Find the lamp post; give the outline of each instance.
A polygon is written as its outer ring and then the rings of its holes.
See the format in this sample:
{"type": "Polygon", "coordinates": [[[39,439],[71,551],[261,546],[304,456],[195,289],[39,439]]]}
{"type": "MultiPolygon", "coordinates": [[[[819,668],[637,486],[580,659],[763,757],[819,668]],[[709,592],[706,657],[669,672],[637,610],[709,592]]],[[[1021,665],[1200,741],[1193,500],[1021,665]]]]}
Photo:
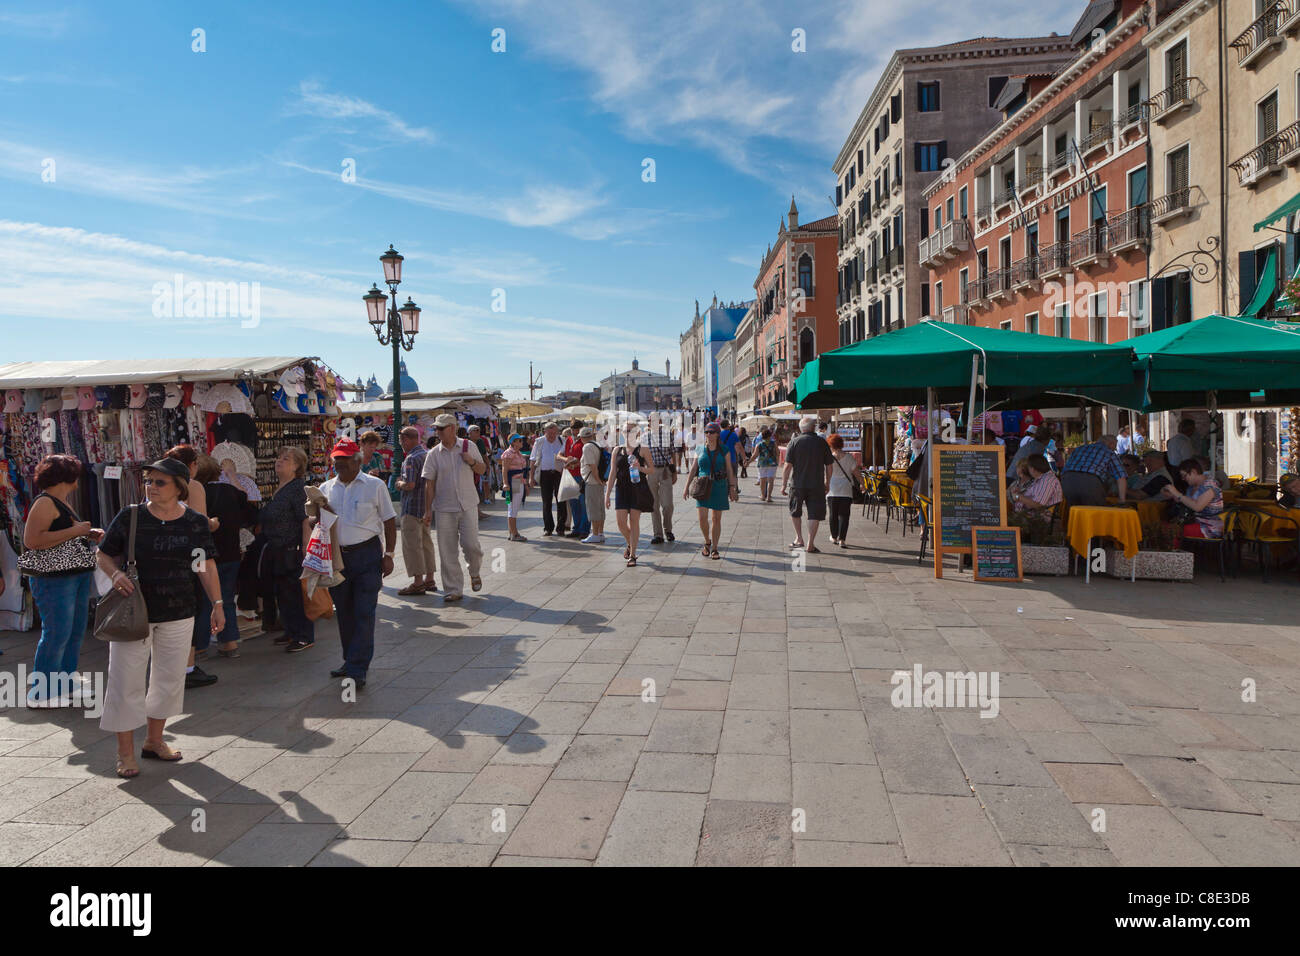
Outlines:
{"type": "Polygon", "coordinates": [[[380,258],[389,292],[387,296],[375,283],[363,297],[367,308],[368,320],[380,344],[392,346],[393,388],[393,472],[397,472],[404,458],[399,436],[402,427],[401,404],[400,350],[411,351],[419,328],[420,309],[410,298],[399,308],[397,302],[397,288],[401,281],[403,257],[391,246],[380,258]]]}

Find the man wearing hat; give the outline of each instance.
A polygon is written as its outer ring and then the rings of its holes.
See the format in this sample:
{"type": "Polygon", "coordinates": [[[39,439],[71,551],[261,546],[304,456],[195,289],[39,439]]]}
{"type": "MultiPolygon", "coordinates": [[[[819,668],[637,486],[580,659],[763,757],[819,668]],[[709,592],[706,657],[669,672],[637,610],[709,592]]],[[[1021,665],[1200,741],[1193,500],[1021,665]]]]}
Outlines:
{"type": "Polygon", "coordinates": [[[386,483],[361,471],[361,450],[354,441],[343,439],[337,443],[331,453],[336,475],[320,485],[320,491],[328,498],[329,508],[339,517],[331,530],[331,543],[341,552],[343,582],[329,589],[336,611],[344,663],[330,672],[332,677],[350,677],[360,687],[364,685],[374,650],[374,634],[378,598],[383,578],[393,571],[397,531],[395,513],[386,483]]]}
{"type": "Polygon", "coordinates": [[[435,579],[436,565],[435,549],[430,530],[423,522],[425,509],[424,484],[422,472],[427,450],[420,442],[418,428],[406,425],[399,433],[399,440],[404,453],[400,477],[395,484],[401,494],[400,509],[401,546],[406,570],[413,578],[412,583],[397,592],[403,596],[417,596],[436,589],[435,579]]]}
{"type": "Polygon", "coordinates": [[[439,441],[426,453],[422,476],[425,481],[425,526],[433,525],[433,513],[437,512],[436,533],[444,590],[444,603],[462,600],[464,583],[458,550],[463,551],[470,574],[472,589],[476,592],[483,588],[480,573],[482,553],[478,532],[478,496],[474,478],[486,472],[486,465],[475,443],[457,437],[458,422],[452,414],[441,414],[434,422],[439,441]]]}
{"type": "Polygon", "coordinates": [[[565,440],[559,436],[559,425],[553,421],[546,423],[543,436],[535,440],[531,454],[532,482],[542,489],[544,536],[552,536],[556,530],[556,521],[552,513],[553,502],[558,504],[558,529],[561,536],[566,534],[568,522],[568,510],[565,502],[557,501],[562,474],[556,459],[556,455],[564,455],[565,440]]]}

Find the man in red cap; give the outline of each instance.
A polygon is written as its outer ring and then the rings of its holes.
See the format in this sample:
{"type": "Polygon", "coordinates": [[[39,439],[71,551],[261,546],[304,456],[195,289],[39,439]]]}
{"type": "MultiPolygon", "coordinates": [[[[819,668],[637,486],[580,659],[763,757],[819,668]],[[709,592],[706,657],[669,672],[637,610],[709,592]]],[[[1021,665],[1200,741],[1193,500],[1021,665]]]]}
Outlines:
{"type": "Polygon", "coordinates": [[[378,598],[383,577],[392,573],[396,541],[396,514],[385,482],[361,472],[361,450],[353,440],[341,439],[330,453],[337,475],[321,484],[320,491],[327,497],[330,509],[339,517],[331,530],[331,541],[341,551],[343,582],[330,589],[336,612],[344,661],[342,666],[331,671],[331,677],[351,677],[359,688],[364,685],[374,650],[374,635],[378,598]]]}

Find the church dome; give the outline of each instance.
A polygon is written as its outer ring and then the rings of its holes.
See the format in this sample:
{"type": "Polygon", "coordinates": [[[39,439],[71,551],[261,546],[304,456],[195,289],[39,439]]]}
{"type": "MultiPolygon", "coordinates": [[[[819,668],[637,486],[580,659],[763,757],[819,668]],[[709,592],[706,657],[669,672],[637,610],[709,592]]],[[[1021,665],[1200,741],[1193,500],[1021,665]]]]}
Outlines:
{"type": "MultiPolygon", "coordinates": [[[[399,366],[402,394],[415,393],[420,391],[419,387],[415,380],[409,376],[405,362],[401,361],[399,366]]],[[[390,395],[394,394],[394,385],[392,380],[389,380],[387,390],[385,394],[390,395]]]]}

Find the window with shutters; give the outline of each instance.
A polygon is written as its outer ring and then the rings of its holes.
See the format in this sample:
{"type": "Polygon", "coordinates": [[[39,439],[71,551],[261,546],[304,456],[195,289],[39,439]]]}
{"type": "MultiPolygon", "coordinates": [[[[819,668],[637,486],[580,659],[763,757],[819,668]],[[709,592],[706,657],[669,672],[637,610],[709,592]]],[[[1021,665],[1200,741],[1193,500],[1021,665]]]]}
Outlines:
{"type": "Polygon", "coordinates": [[[942,228],[943,222],[943,207],[942,205],[934,207],[934,224],[936,232],[942,228]]]}
{"type": "Polygon", "coordinates": [[[1177,149],[1167,154],[1166,167],[1167,193],[1171,195],[1180,194],[1188,189],[1190,169],[1190,144],[1185,144],[1177,149]]]}
{"type": "Polygon", "coordinates": [[[901,121],[902,117],[902,93],[899,92],[891,96],[890,119],[896,123],[901,121]]]}
{"type": "Polygon", "coordinates": [[[902,168],[902,153],[901,149],[894,154],[894,173],[895,181],[901,185],[903,177],[902,168]]]}
{"type": "Polygon", "coordinates": [[[1258,142],[1262,143],[1275,135],[1278,130],[1278,94],[1276,90],[1260,101],[1257,107],[1258,142]]]}
{"type": "Polygon", "coordinates": [[[944,308],[943,301],[943,285],[942,281],[934,282],[934,314],[941,316],[944,308]]]}
{"type": "Polygon", "coordinates": [[[920,212],[920,234],[923,239],[928,237],[929,233],[929,211],[927,207],[921,207],[920,212]]]}
{"type": "Polygon", "coordinates": [[[1139,280],[1129,284],[1127,301],[1125,310],[1129,321],[1130,337],[1144,334],[1150,330],[1150,318],[1148,304],[1148,285],[1146,280],[1139,280]]]}
{"type": "Polygon", "coordinates": [[[928,316],[931,314],[930,309],[930,288],[928,283],[922,283],[920,290],[920,307],[922,316],[928,316]]]}
{"type": "Polygon", "coordinates": [[[1026,256],[1031,257],[1035,257],[1039,254],[1038,231],[1038,227],[1037,223],[1031,223],[1026,227],[1025,238],[1025,244],[1026,256]]]}
{"type": "Polygon", "coordinates": [[[811,258],[806,252],[800,256],[798,267],[798,282],[805,295],[810,297],[814,295],[813,282],[813,267],[811,258]]]}
{"type": "Polygon", "coordinates": [[[918,82],[917,89],[918,112],[926,113],[940,111],[940,84],[936,81],[931,82],[918,82]]]}
{"type": "Polygon", "coordinates": [[[1099,292],[1090,297],[1089,304],[1090,341],[1100,344],[1107,344],[1108,302],[1107,292],[1099,292]]]}
{"type": "Polygon", "coordinates": [[[1187,40],[1181,40],[1166,52],[1166,89],[1187,78],[1187,40]]]}
{"type": "Polygon", "coordinates": [[[1002,320],[999,325],[1000,329],[1008,331],[1012,331],[1012,320],[1008,319],[1006,320],[1002,320]]]}
{"type": "Polygon", "coordinates": [[[1070,307],[1069,303],[1061,303],[1056,306],[1055,315],[1055,325],[1056,337],[1070,339],[1070,307]]]}
{"type": "Polygon", "coordinates": [[[1063,242],[1069,241],[1071,237],[1070,232],[1070,224],[1069,207],[1065,206],[1057,212],[1056,221],[1056,242],[1063,242]]]}
{"type": "Polygon", "coordinates": [[[1105,186],[1092,192],[1090,204],[1090,218],[1093,225],[1104,222],[1107,217],[1107,190],[1105,186]]]}
{"type": "Polygon", "coordinates": [[[915,147],[916,151],[916,170],[922,172],[940,172],[940,148],[938,143],[917,143],[915,147]]]}
{"type": "MultiPolygon", "coordinates": [[[[968,188],[963,186],[959,193],[960,202],[959,205],[959,213],[961,218],[966,218],[968,214],[968,188]]],[[[952,198],[948,200],[950,212],[951,210],[952,198]]]]}
{"type": "Polygon", "coordinates": [[[1039,314],[1036,312],[1025,315],[1025,332],[1032,334],[1037,334],[1039,330],[1039,314]]]}
{"type": "Polygon", "coordinates": [[[864,161],[863,150],[859,149],[857,152],[857,173],[861,175],[864,168],[864,161]]]}
{"type": "Polygon", "coordinates": [[[1005,269],[1010,267],[1012,260],[1012,246],[1011,237],[1007,236],[1002,238],[999,243],[999,267],[1005,269]]]}
{"type": "Polygon", "coordinates": [[[1127,93],[1127,108],[1132,109],[1140,105],[1142,100],[1141,91],[1141,82],[1130,83],[1127,93]]]}
{"type": "MultiPolygon", "coordinates": [[[[951,222],[954,218],[954,200],[950,196],[946,201],[945,209],[947,221],[951,222]]],[[[967,216],[965,199],[966,195],[966,190],[964,187],[961,193],[962,201],[961,213],[963,218],[967,216]]]]}
{"type": "Polygon", "coordinates": [[[1148,198],[1147,193],[1147,169],[1145,165],[1130,171],[1127,176],[1128,186],[1129,207],[1132,208],[1145,204],[1148,198]]]}
{"type": "Polygon", "coordinates": [[[959,274],[959,281],[960,303],[964,305],[969,303],[970,299],[969,286],[969,269],[963,268],[959,274]]]}

